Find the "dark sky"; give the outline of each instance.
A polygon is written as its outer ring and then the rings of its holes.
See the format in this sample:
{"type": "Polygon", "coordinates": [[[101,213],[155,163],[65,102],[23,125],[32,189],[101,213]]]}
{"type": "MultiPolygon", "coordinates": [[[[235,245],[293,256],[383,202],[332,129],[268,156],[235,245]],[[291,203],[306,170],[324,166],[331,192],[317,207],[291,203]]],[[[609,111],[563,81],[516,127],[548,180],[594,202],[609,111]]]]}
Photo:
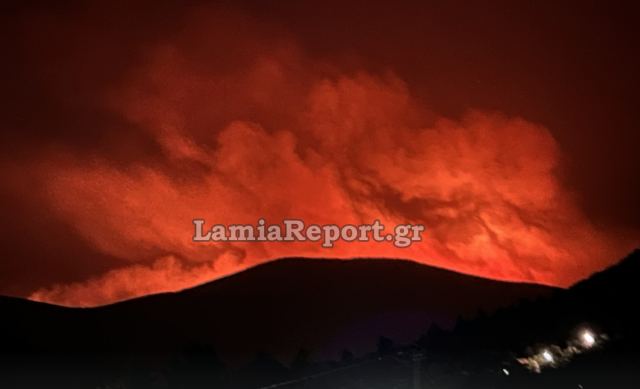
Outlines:
{"type": "Polygon", "coordinates": [[[361,1],[195,2],[65,2],[4,1],[2,5],[2,120],[0,172],[2,223],[1,229],[0,292],[74,305],[92,305],[143,294],[189,286],[273,257],[296,254],[327,257],[397,256],[494,278],[535,281],[565,286],[613,262],[639,242],[640,228],[637,97],[640,65],[636,10],[621,2],[383,2],[361,1]],[[191,218],[200,216],[227,222],[253,222],[263,215],[277,221],[288,215],[321,222],[362,222],[378,216],[390,223],[422,221],[432,233],[423,246],[401,252],[377,246],[344,246],[328,252],[305,246],[212,246],[205,250],[190,246],[191,218]]]}

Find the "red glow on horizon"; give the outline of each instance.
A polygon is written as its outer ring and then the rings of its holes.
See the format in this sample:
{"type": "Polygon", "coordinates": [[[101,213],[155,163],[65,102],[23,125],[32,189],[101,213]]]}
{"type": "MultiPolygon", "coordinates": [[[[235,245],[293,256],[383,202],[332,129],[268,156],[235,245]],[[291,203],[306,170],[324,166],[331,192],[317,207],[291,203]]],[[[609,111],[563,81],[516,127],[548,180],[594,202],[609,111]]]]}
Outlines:
{"type": "Polygon", "coordinates": [[[70,306],[94,306],[152,293],[187,288],[275,258],[295,256],[334,258],[373,257],[401,258],[490,278],[567,286],[608,264],[612,253],[622,253],[633,245],[590,222],[561,178],[563,151],[548,129],[536,122],[502,112],[472,109],[456,117],[444,116],[412,92],[412,86],[396,73],[352,68],[305,52],[294,39],[247,18],[198,11],[189,17],[184,29],[162,44],[148,46],[140,63],[136,63],[100,97],[101,104],[131,128],[113,132],[121,143],[133,142],[136,130],[151,138],[158,154],[137,153],[125,163],[111,155],[85,152],[79,148],[51,148],[33,158],[33,172],[42,181],[45,205],[97,252],[122,261],[103,273],[78,282],[63,282],[39,288],[30,298],[70,306]],[[191,241],[194,217],[221,224],[254,224],[260,217],[277,224],[285,218],[303,219],[306,224],[363,224],[378,219],[387,226],[407,223],[424,224],[423,242],[399,249],[390,244],[338,242],[331,250],[314,243],[227,243],[195,244],[191,241]]]}

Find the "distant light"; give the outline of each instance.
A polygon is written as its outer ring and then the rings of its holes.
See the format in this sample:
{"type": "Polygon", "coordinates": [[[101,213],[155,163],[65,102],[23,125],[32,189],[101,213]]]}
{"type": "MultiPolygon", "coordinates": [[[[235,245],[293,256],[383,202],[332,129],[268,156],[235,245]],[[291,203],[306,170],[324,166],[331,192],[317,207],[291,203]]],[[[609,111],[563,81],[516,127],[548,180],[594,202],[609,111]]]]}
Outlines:
{"type": "Polygon", "coordinates": [[[547,350],[544,350],[542,354],[543,357],[546,362],[552,363],[554,362],[554,358],[552,354],[547,350]]]}
{"type": "Polygon", "coordinates": [[[587,347],[591,347],[595,344],[596,340],[594,335],[589,331],[584,331],[581,335],[581,339],[584,346],[587,347]]]}
{"type": "Polygon", "coordinates": [[[510,374],[510,372],[505,368],[503,368],[502,371],[504,374],[504,375],[509,376],[510,374]]]}

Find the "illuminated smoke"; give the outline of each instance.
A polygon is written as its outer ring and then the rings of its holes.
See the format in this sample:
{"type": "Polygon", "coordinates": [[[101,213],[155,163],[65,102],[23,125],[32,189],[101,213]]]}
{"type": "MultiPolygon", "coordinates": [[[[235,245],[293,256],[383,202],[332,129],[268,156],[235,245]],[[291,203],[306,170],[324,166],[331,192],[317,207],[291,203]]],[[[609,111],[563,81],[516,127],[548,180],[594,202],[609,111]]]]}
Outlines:
{"type": "Polygon", "coordinates": [[[286,256],[405,258],[491,278],[540,282],[564,286],[602,267],[607,254],[620,244],[590,224],[556,174],[561,160],[559,147],[545,127],[497,112],[470,111],[455,119],[434,114],[426,102],[413,97],[410,86],[391,72],[341,71],[339,65],[310,58],[289,39],[271,36],[250,21],[220,23],[215,16],[199,15],[180,36],[148,50],[145,64],[130,70],[127,77],[105,97],[105,104],[134,126],[153,136],[163,153],[160,158],[145,158],[124,166],[105,155],[87,155],[72,149],[44,155],[46,169],[41,170],[51,208],[101,252],[123,259],[121,267],[84,282],[56,285],[36,291],[31,298],[69,305],[97,305],[155,292],[182,289],[270,259],[286,256]],[[319,224],[369,223],[378,218],[387,226],[403,223],[425,224],[424,242],[401,250],[390,244],[340,242],[330,251],[309,243],[213,243],[205,245],[191,243],[193,218],[204,218],[209,223],[255,223],[261,216],[271,223],[292,217],[319,224]],[[236,29],[250,32],[235,36],[236,29]]]}

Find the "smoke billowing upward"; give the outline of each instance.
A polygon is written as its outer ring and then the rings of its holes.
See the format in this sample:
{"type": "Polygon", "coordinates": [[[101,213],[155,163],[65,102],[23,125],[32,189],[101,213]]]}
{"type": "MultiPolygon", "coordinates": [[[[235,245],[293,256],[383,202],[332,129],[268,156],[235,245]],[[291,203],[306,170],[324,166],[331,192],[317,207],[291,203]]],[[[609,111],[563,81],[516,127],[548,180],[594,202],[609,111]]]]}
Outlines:
{"type": "Polygon", "coordinates": [[[150,16],[147,29],[136,29],[136,17],[94,9],[16,11],[20,40],[14,43],[31,81],[43,89],[41,95],[30,96],[20,78],[11,84],[19,92],[16,103],[5,102],[5,108],[27,102],[38,109],[17,112],[5,125],[16,149],[7,151],[1,170],[6,199],[3,204],[14,223],[4,239],[23,238],[12,246],[40,245],[47,250],[16,248],[6,268],[20,276],[20,260],[43,261],[52,272],[37,277],[32,285],[8,288],[36,299],[69,305],[96,305],[156,292],[182,289],[282,256],[407,258],[491,278],[528,281],[565,286],[597,270],[638,243],[636,229],[593,221],[566,176],[565,153],[551,128],[516,112],[469,106],[452,115],[422,92],[430,86],[414,85],[393,66],[368,66],[365,59],[313,50],[304,40],[272,19],[236,9],[195,6],[183,9],[168,21],[163,6],[150,16]],[[192,219],[201,217],[220,224],[255,223],[261,217],[273,223],[295,216],[309,224],[360,224],[379,219],[383,224],[422,223],[427,227],[423,242],[401,250],[390,244],[338,242],[330,251],[315,243],[227,243],[192,244],[192,219]],[[31,136],[20,135],[25,128],[33,132],[31,136]],[[37,219],[46,225],[27,225],[37,219]],[[121,29],[108,21],[119,20],[121,29]]]}

